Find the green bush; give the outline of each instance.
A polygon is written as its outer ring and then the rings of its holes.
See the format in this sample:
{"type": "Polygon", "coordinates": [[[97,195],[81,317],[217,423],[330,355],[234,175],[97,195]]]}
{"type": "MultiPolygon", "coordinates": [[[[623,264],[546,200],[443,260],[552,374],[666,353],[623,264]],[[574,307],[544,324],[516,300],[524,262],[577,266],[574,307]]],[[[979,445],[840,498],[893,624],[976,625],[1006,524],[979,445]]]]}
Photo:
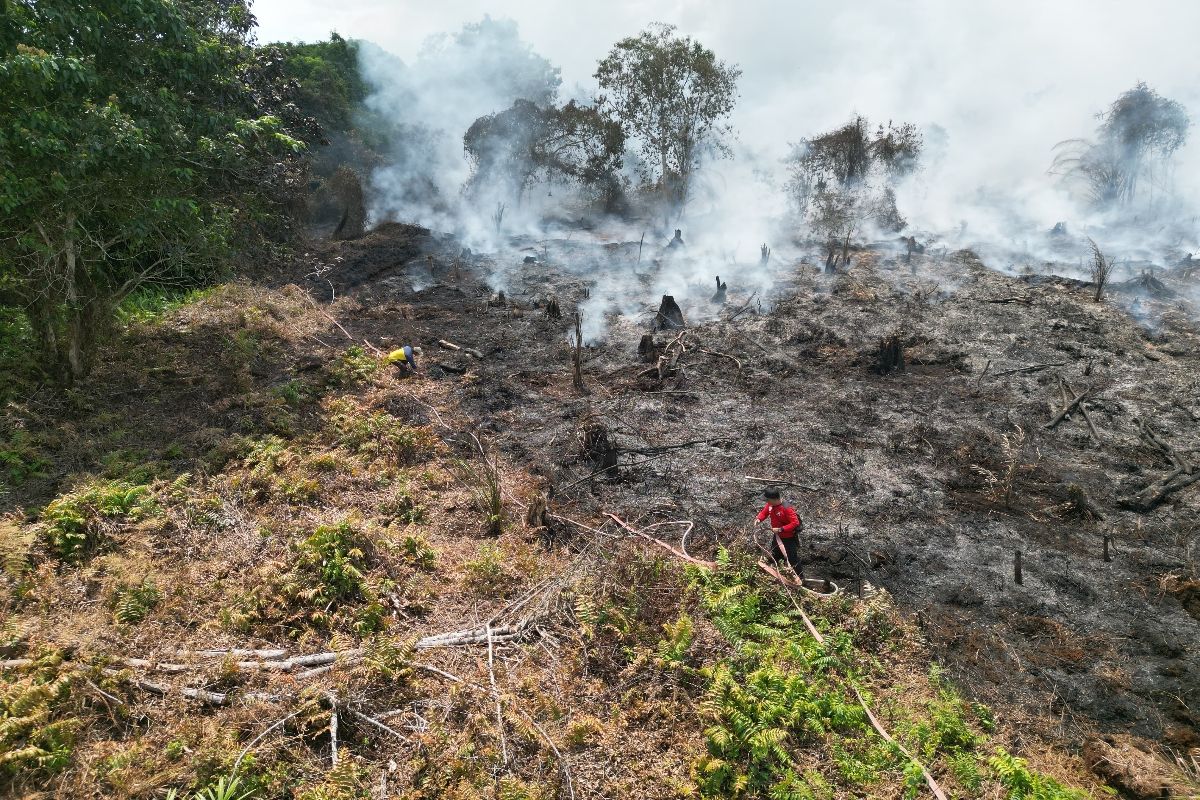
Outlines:
{"type": "Polygon", "coordinates": [[[41,515],[44,526],[44,535],[53,553],[64,561],[78,562],[96,550],[102,543],[108,530],[115,525],[141,518],[155,509],[148,487],[120,481],[105,481],[90,484],[81,489],[56,499],[46,506],[41,515]]]}
{"type": "Polygon", "coordinates": [[[409,426],[386,412],[363,413],[348,403],[337,404],[331,423],[339,438],[339,443],[357,453],[374,458],[387,458],[397,464],[413,464],[429,456],[432,452],[435,440],[427,429],[409,426]]]}
{"type": "Polygon", "coordinates": [[[437,552],[421,536],[407,535],[401,540],[400,550],[405,560],[421,570],[430,571],[436,567],[437,559],[437,552]]]}
{"type": "Polygon", "coordinates": [[[313,576],[315,580],[312,586],[302,590],[314,604],[322,607],[352,599],[363,598],[366,586],[366,543],[348,520],[334,525],[321,525],[298,547],[297,571],[313,576]]]}
{"type": "Polygon", "coordinates": [[[139,288],[126,297],[116,311],[117,320],[120,324],[143,323],[153,322],[172,311],[210,296],[215,291],[215,287],[186,289],[181,289],[176,287],[148,285],[139,288]]]}
{"type": "Polygon", "coordinates": [[[463,566],[466,573],[466,583],[467,587],[482,594],[491,595],[504,594],[517,580],[517,576],[507,569],[505,553],[495,544],[488,542],[481,546],[476,557],[465,562],[463,566]]]}

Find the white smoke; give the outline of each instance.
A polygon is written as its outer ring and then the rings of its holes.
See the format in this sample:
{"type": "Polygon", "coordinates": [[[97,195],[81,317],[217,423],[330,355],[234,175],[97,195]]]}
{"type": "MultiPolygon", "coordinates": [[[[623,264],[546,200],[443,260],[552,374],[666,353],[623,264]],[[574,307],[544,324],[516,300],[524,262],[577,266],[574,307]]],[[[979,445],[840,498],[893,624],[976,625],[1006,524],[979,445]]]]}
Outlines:
{"type": "MultiPolygon", "coordinates": [[[[615,41],[659,20],[670,22],[743,70],[733,125],[738,132],[734,159],[707,165],[701,182],[713,191],[694,200],[681,222],[693,264],[672,291],[682,295],[691,284],[709,286],[714,274],[729,275],[730,288],[759,283],[758,246],[767,241],[779,258],[787,256],[785,239],[798,231],[787,221],[781,163],[791,143],[829,131],[859,112],[876,122],[914,122],[925,131],[927,148],[924,169],[898,189],[898,204],[914,231],[938,236],[948,246],[975,246],[994,267],[1065,257],[1044,236],[1055,223],[1065,222],[1072,236],[1092,235],[1116,258],[1162,257],[1164,246],[1200,252],[1195,220],[1180,213],[1180,225],[1148,231],[1148,225],[1118,227],[1084,208],[1048,170],[1057,142],[1095,134],[1098,113],[1140,79],[1200,117],[1200,84],[1194,80],[1195,31],[1200,29],[1200,2],[1168,0],[1139,5],[1106,0],[978,0],[917,0],[902,4],[879,0],[849,4],[818,0],[732,4],[619,0],[563,5],[542,0],[507,3],[503,12],[519,25],[480,39],[480,47],[446,34],[480,18],[489,6],[480,0],[426,5],[400,13],[382,0],[347,0],[339,12],[341,34],[376,42],[408,60],[405,68],[377,54],[364,56],[364,71],[378,88],[372,106],[424,132],[402,167],[380,173],[377,184],[386,199],[378,210],[458,232],[490,248],[498,244],[488,208],[464,210],[457,193],[468,173],[460,138],[475,117],[507,108],[522,89],[508,65],[537,63],[527,44],[560,68],[571,95],[587,101],[596,88],[591,72],[615,41]],[[405,195],[416,174],[433,174],[440,203],[414,205],[405,195]],[[440,33],[441,38],[421,48],[419,41],[440,33]]],[[[263,38],[326,37],[327,6],[314,0],[258,0],[263,38]]],[[[1188,145],[1177,154],[1176,190],[1185,207],[1200,195],[1200,128],[1194,128],[1188,145]]],[[[619,310],[626,299],[622,288],[596,289],[590,305],[619,310]]],[[[508,209],[509,233],[525,225],[534,234],[536,209],[508,209]]],[[[651,228],[646,238],[660,248],[669,232],[651,228]]],[[[640,231],[633,225],[623,236],[636,240],[640,231]]],[[[659,288],[638,286],[642,297],[659,288]]]]}

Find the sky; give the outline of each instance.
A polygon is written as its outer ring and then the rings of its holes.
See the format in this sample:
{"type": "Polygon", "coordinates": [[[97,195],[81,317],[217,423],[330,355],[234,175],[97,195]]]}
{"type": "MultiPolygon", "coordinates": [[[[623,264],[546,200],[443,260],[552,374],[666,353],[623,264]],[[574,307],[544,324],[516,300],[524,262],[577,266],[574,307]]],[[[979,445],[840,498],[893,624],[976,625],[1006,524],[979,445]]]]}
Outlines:
{"type": "MultiPolygon", "coordinates": [[[[256,0],[260,41],[324,39],[333,29],[346,38],[367,38],[410,63],[428,36],[457,29],[486,15],[515,20],[525,41],[562,70],[564,96],[587,97],[593,88],[592,71],[614,42],[654,22],[669,22],[742,68],[740,99],[732,120],[742,164],[778,165],[791,142],[831,129],[858,111],[875,121],[915,122],[927,131],[928,161],[937,162],[937,139],[945,139],[941,166],[932,162],[904,207],[934,226],[953,226],[964,198],[982,191],[1003,193],[1047,225],[1069,215],[1047,172],[1056,142],[1093,133],[1096,113],[1140,79],[1185,106],[1200,120],[1200,60],[1197,56],[1200,0],[908,0],[855,0],[743,0],[739,2],[631,0],[525,0],[521,2],[340,0],[256,0]]],[[[1200,143],[1192,142],[1181,155],[1180,177],[1200,191],[1200,143]]]]}

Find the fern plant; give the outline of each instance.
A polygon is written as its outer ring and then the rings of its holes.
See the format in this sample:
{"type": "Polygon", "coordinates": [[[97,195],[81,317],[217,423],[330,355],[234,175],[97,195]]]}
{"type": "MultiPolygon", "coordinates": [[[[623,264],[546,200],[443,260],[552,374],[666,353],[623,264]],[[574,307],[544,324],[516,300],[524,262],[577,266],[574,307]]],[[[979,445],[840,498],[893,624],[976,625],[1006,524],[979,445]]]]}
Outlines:
{"type": "Polygon", "coordinates": [[[1013,756],[1000,747],[988,763],[996,777],[1007,792],[1007,800],[1085,800],[1089,797],[1085,791],[1067,788],[1054,779],[1029,770],[1027,761],[1013,756]]]}
{"type": "Polygon", "coordinates": [[[112,608],[115,621],[121,624],[132,625],[139,623],[158,605],[161,599],[161,594],[152,579],[147,578],[140,585],[132,586],[119,586],[114,593],[112,608]]]}
{"type": "Polygon", "coordinates": [[[17,776],[47,776],[61,771],[70,764],[75,735],[82,721],[69,709],[73,689],[79,678],[78,672],[62,670],[62,656],[56,652],[41,657],[23,674],[6,673],[0,685],[0,781],[17,776]]]}
{"type": "Polygon", "coordinates": [[[674,668],[684,666],[685,658],[694,640],[695,633],[691,618],[686,614],[681,614],[677,621],[665,623],[663,627],[666,637],[659,642],[657,648],[657,661],[660,666],[666,668],[674,668]]]}
{"type": "Polygon", "coordinates": [[[45,536],[52,551],[64,561],[78,562],[96,550],[102,542],[108,529],[117,523],[139,519],[154,508],[147,486],[128,483],[124,481],[108,481],[89,484],[83,488],[55,499],[41,513],[45,536]]]}

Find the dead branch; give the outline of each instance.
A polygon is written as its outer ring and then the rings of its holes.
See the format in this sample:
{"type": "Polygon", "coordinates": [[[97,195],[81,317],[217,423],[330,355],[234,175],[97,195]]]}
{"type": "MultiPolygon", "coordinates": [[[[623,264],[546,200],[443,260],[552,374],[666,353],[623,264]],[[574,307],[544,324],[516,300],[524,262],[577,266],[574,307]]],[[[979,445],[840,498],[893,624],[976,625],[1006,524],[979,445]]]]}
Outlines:
{"type": "Polygon", "coordinates": [[[329,728],[331,739],[331,757],[332,767],[336,769],[338,762],[338,704],[337,697],[332,693],[328,693],[326,697],[330,700],[331,708],[330,723],[329,728]]]}
{"type": "Polygon", "coordinates": [[[287,650],[277,649],[245,649],[233,648],[229,649],[173,650],[175,657],[186,658],[190,657],[203,658],[222,658],[231,657],[252,658],[260,660],[276,660],[286,658],[287,650]]]}
{"type": "Polygon", "coordinates": [[[497,686],[494,669],[493,642],[492,628],[490,622],[486,627],[488,651],[488,666],[491,691],[495,705],[496,718],[502,753],[502,765],[507,766],[509,762],[500,696],[497,686]]]}
{"type": "Polygon", "coordinates": [[[409,742],[409,738],[378,720],[360,712],[354,709],[349,709],[350,713],[359,719],[405,742],[409,742]]]}
{"type": "Polygon", "coordinates": [[[371,350],[380,357],[384,357],[386,354],[366,339],[358,340],[353,336],[333,317],[327,313],[317,305],[315,300],[309,299],[315,310],[327,319],[334,325],[350,340],[356,342],[360,342],[371,350]]]}
{"type": "Polygon", "coordinates": [[[726,318],[726,322],[731,322],[734,320],[750,307],[750,305],[757,295],[757,290],[755,290],[746,301],[746,302],[726,318]]]}
{"type": "Polygon", "coordinates": [[[637,453],[643,455],[653,455],[675,450],[687,448],[699,445],[732,441],[731,437],[717,437],[707,439],[693,440],[676,444],[643,448],[627,448],[624,452],[633,453],[637,453]]]}
{"type": "MultiPolygon", "coordinates": [[[[1085,420],[1090,432],[1095,440],[1099,443],[1100,437],[1085,404],[1079,403],[1079,409],[1085,420]]],[[[1074,390],[1068,382],[1063,378],[1059,376],[1060,385],[1066,393],[1070,396],[1075,394],[1074,390]]]]}
{"type": "Polygon", "coordinates": [[[1003,372],[996,373],[992,376],[998,378],[1013,374],[1038,371],[1047,368],[1054,367],[1065,366],[1067,362],[1055,362],[1051,363],[1044,363],[1018,368],[1008,370],[1003,372]]]}
{"type": "Polygon", "coordinates": [[[791,481],[746,475],[743,480],[782,486],[790,486],[813,492],[821,491],[819,488],[791,481]]]}
{"type": "Polygon", "coordinates": [[[1190,474],[1177,469],[1151,484],[1136,494],[1118,501],[1119,505],[1134,511],[1143,512],[1150,511],[1165,501],[1169,496],[1190,486],[1200,480],[1200,469],[1190,474]]]}
{"type": "Polygon", "coordinates": [[[715,569],[717,563],[692,557],[674,547],[668,543],[647,534],[630,526],[614,514],[605,512],[605,516],[609,517],[621,527],[629,532],[663,548],[680,559],[702,566],[715,569]]]}
{"type": "Polygon", "coordinates": [[[211,705],[223,706],[228,703],[229,695],[190,687],[182,687],[176,690],[169,686],[145,680],[121,675],[121,671],[110,668],[105,668],[102,673],[116,677],[127,677],[131,685],[141,690],[164,696],[176,691],[182,696],[211,705]]]}
{"type": "Polygon", "coordinates": [[[520,709],[516,710],[523,715],[538,732],[543,738],[556,756],[562,768],[567,787],[570,800],[574,800],[573,782],[567,761],[542,727],[528,714],[520,709]]]}
{"type": "Polygon", "coordinates": [[[421,663],[412,663],[412,666],[442,677],[457,683],[463,683],[464,679],[435,667],[421,663]]]}
{"type": "Polygon", "coordinates": [[[231,773],[236,775],[241,762],[251,749],[274,730],[284,724],[300,712],[294,711],[270,725],[246,745],[235,760],[231,773]]]}
{"type": "Polygon", "coordinates": [[[1080,393],[1048,423],[1043,427],[1048,430],[1054,428],[1073,411],[1090,392],[1092,387],[1089,386],[1080,393]]]}
{"type": "Polygon", "coordinates": [[[743,369],[741,361],[731,355],[721,352],[708,350],[704,348],[697,348],[702,352],[713,356],[726,358],[734,362],[739,372],[743,369]]]}

